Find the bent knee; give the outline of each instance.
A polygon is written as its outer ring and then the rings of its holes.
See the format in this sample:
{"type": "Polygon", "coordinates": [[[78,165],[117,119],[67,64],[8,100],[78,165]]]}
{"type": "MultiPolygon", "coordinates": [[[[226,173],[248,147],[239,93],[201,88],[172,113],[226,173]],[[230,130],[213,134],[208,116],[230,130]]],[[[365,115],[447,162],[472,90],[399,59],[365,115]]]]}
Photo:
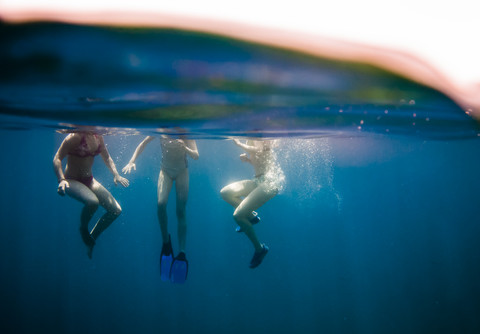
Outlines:
{"type": "Polygon", "coordinates": [[[225,200],[232,197],[232,190],[227,186],[223,188],[220,191],[221,197],[225,200]]]}
{"type": "Polygon", "coordinates": [[[108,210],[108,214],[109,213],[113,216],[115,216],[115,218],[121,215],[122,213],[122,206],[121,208],[120,204],[118,204],[108,210]]]}
{"type": "Polygon", "coordinates": [[[121,209],[120,205],[118,205],[109,212],[116,217],[118,217],[122,212],[122,207],[121,209]]]}
{"type": "Polygon", "coordinates": [[[240,210],[238,209],[234,211],[233,216],[233,217],[237,222],[242,220],[247,219],[248,215],[244,210],[240,210]]]}
{"type": "Polygon", "coordinates": [[[95,211],[97,210],[99,206],[99,202],[97,198],[89,198],[89,199],[85,201],[84,206],[90,210],[95,211]]]}

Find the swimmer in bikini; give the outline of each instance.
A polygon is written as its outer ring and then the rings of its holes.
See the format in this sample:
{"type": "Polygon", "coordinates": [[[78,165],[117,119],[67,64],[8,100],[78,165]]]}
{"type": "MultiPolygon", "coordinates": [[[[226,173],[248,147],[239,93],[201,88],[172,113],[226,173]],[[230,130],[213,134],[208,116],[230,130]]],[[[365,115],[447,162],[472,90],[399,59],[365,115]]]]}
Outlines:
{"type": "MultiPolygon", "coordinates": [[[[186,275],[188,270],[188,263],[185,256],[187,227],[186,216],[186,206],[189,189],[189,179],[187,155],[196,160],[200,157],[197,148],[195,140],[190,140],[182,135],[177,138],[172,136],[162,135],[160,139],[162,156],[161,163],[161,169],[159,174],[157,190],[158,199],[157,211],[163,242],[162,252],[160,257],[161,275],[162,280],[166,280],[170,279],[175,282],[182,282],[186,279],[186,275]],[[167,207],[168,198],[174,182],[176,189],[176,202],[177,230],[179,249],[177,257],[173,258],[173,251],[170,236],[168,232],[167,207]],[[177,264],[183,266],[182,270],[175,270],[177,264]]],[[[148,135],[138,146],[129,162],[122,170],[126,174],[130,173],[132,169],[136,170],[135,162],[138,157],[143,151],[148,143],[156,138],[148,135]]]]}
{"type": "Polygon", "coordinates": [[[106,147],[102,136],[89,131],[82,131],[69,134],[63,141],[55,155],[53,162],[54,170],[58,180],[58,184],[57,193],[63,196],[66,194],[84,204],[80,219],[80,233],[83,241],[87,247],[87,256],[92,259],[93,248],[99,236],[121,213],[121,207],[108,190],[93,177],[92,168],[95,156],[100,155],[114,177],[115,186],[119,183],[126,188],[129,184],[128,180],[119,175],[106,147]],[[107,211],[97,222],[90,232],[88,226],[99,205],[107,211]],[[67,163],[64,171],[62,169],[62,160],[67,156],[67,163]]]}
{"type": "Polygon", "coordinates": [[[255,178],[250,180],[244,180],[232,183],[221,189],[221,195],[224,200],[235,208],[233,215],[234,220],[238,225],[237,232],[244,232],[254,247],[255,251],[250,263],[250,268],[255,268],[260,265],[269,249],[264,243],[260,243],[252,225],[259,223],[260,219],[255,211],[279,193],[283,173],[280,168],[275,162],[272,149],[274,142],[269,140],[248,140],[244,143],[239,140],[234,139],[235,144],[247,152],[240,155],[240,161],[249,163],[253,166],[255,174],[255,178]]]}

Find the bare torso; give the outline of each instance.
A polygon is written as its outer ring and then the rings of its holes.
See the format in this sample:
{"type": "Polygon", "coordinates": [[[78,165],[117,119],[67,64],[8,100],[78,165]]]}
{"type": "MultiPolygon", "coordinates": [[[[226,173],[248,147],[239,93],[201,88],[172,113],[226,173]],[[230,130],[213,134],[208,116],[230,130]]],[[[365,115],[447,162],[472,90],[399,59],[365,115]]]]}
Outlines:
{"type": "Polygon", "coordinates": [[[261,149],[259,152],[250,153],[250,161],[254,169],[255,175],[257,177],[263,176],[267,173],[273,162],[272,156],[272,152],[270,148],[266,142],[260,141],[251,141],[247,141],[247,145],[255,146],[261,149]]]}

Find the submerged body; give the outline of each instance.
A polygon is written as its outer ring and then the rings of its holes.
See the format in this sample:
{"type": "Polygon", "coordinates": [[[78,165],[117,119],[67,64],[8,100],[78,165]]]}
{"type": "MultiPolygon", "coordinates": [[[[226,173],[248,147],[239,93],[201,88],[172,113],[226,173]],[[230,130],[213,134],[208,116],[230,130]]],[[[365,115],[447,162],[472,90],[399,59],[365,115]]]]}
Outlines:
{"type": "Polygon", "coordinates": [[[128,180],[120,176],[117,171],[114,163],[104,143],[102,136],[89,132],[71,133],[64,139],[53,160],[54,170],[58,180],[58,192],[61,196],[66,194],[84,204],[80,220],[80,232],[83,241],[87,247],[88,251],[88,257],[92,257],[93,248],[98,237],[120,214],[122,210],[119,204],[107,189],[93,177],[92,168],[95,156],[100,155],[113,175],[115,184],[119,183],[126,188],[129,185],[128,180]],[[88,226],[99,205],[107,211],[97,222],[90,232],[88,226]],[[62,161],[66,156],[67,162],[65,170],[62,170],[62,161]]]}
{"type": "MultiPolygon", "coordinates": [[[[199,156],[195,141],[184,138],[178,139],[163,135],[160,137],[162,157],[157,187],[157,195],[158,199],[157,206],[158,219],[162,235],[163,245],[162,250],[161,261],[165,254],[173,262],[173,253],[170,236],[168,232],[167,203],[174,181],[176,188],[176,205],[177,225],[179,252],[177,258],[184,259],[183,262],[187,263],[185,255],[187,226],[186,217],[186,205],[188,197],[189,187],[189,175],[188,170],[187,155],[196,160],[199,156]]],[[[132,169],[136,169],[135,161],[145,148],[148,143],[156,138],[148,135],[138,146],[129,162],[123,169],[123,173],[130,173],[132,169]]],[[[162,279],[166,279],[170,274],[164,273],[168,266],[164,262],[162,271],[164,275],[162,279]]]]}
{"type": "Polygon", "coordinates": [[[253,245],[255,252],[250,265],[251,269],[257,267],[262,261],[268,251],[268,247],[264,244],[260,243],[253,227],[260,220],[255,211],[279,193],[281,174],[275,162],[272,151],[273,141],[249,140],[243,143],[235,139],[234,141],[236,145],[243,149],[246,153],[240,155],[240,159],[244,162],[250,163],[254,169],[255,175],[254,179],[238,181],[224,187],[221,191],[222,198],[236,209],[233,214],[234,221],[239,225],[238,231],[244,232],[253,245]]]}

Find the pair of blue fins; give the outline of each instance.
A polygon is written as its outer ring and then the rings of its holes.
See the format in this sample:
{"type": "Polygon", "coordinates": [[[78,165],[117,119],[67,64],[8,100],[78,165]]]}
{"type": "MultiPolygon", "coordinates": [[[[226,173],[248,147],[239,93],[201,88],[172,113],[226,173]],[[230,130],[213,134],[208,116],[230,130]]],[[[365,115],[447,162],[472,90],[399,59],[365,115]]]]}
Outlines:
{"type": "Polygon", "coordinates": [[[168,243],[163,243],[160,259],[160,272],[162,281],[167,281],[169,280],[174,283],[178,283],[182,284],[186,282],[188,271],[188,262],[186,256],[184,252],[180,252],[174,259],[173,255],[173,251],[170,234],[168,243]]]}

